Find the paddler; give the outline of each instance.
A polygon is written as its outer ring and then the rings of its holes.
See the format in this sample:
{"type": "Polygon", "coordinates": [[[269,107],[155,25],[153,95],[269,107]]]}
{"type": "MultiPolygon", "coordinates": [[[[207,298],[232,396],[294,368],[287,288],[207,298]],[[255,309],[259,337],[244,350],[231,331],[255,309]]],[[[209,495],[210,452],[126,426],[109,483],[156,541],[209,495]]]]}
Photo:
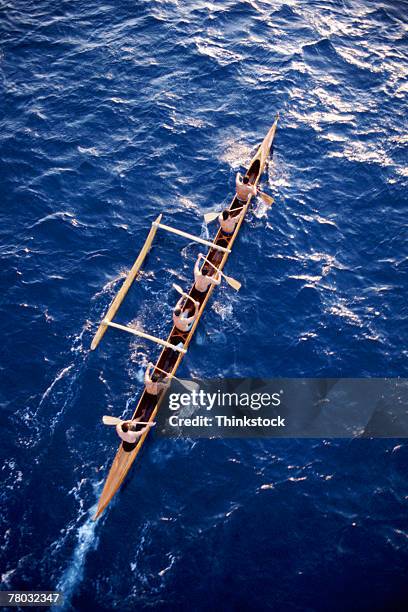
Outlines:
{"type": "Polygon", "coordinates": [[[237,197],[241,202],[246,203],[250,195],[255,196],[257,193],[257,189],[255,185],[249,184],[249,178],[246,176],[242,177],[240,173],[237,173],[236,180],[236,193],[237,197]]]}
{"type": "Polygon", "coordinates": [[[158,375],[154,375],[158,380],[153,380],[153,372],[155,367],[153,363],[150,362],[145,372],[144,378],[144,382],[146,389],[147,393],[151,395],[157,395],[169,386],[171,378],[171,376],[162,374],[158,375]]]}
{"type": "Polygon", "coordinates": [[[150,422],[145,425],[139,425],[139,421],[140,421],[142,417],[138,417],[133,420],[129,421],[124,421],[116,425],[116,430],[119,437],[125,442],[133,444],[139,440],[147,430],[154,426],[155,424],[154,422],[150,422]]]}
{"type": "Polygon", "coordinates": [[[236,226],[240,219],[244,216],[245,212],[245,208],[243,208],[237,216],[232,216],[232,212],[228,209],[222,211],[218,218],[224,236],[230,236],[234,233],[236,226]]]}
{"type": "Polygon", "coordinates": [[[194,300],[194,310],[193,314],[190,314],[192,309],[189,307],[190,297],[186,302],[186,298],[182,297],[177,303],[174,309],[173,314],[173,321],[176,328],[180,331],[185,332],[190,331],[194,323],[198,316],[199,309],[200,303],[194,300]]]}
{"type": "Polygon", "coordinates": [[[204,263],[203,267],[200,269],[201,262],[201,258],[204,258],[204,254],[200,253],[194,267],[195,289],[201,293],[206,292],[210,285],[219,285],[221,281],[221,276],[219,272],[216,272],[216,274],[210,276],[209,273],[211,270],[215,272],[214,268],[208,264],[204,263]]]}

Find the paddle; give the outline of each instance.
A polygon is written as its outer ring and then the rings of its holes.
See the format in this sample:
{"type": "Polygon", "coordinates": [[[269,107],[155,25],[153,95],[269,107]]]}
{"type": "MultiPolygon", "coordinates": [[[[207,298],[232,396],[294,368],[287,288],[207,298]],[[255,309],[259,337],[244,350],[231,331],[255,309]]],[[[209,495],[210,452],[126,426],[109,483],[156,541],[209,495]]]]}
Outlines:
{"type": "Polygon", "coordinates": [[[206,262],[214,268],[226,281],[231,287],[237,291],[239,291],[241,287],[241,283],[235,279],[226,275],[200,253],[199,257],[203,258],[206,262]]]}
{"type": "Polygon", "coordinates": [[[182,384],[184,383],[177,377],[175,375],[165,371],[160,368],[156,366],[155,365],[154,369],[159,371],[165,374],[169,377],[171,378],[175,378],[177,380],[182,384]]]}
{"type": "Polygon", "coordinates": [[[155,369],[158,370],[163,373],[168,375],[171,378],[173,378],[179,382],[185,389],[190,391],[198,388],[199,387],[198,383],[196,383],[193,381],[183,381],[179,378],[174,375],[167,372],[156,366],[155,365],[155,369]]]}
{"type": "MultiPolygon", "coordinates": [[[[116,425],[122,423],[127,421],[117,417],[106,415],[102,416],[102,420],[105,425],[116,426],[116,425]]],[[[153,426],[157,423],[153,422],[146,422],[138,421],[137,424],[144,425],[149,425],[153,426]]]]}
{"type": "MultiPolygon", "coordinates": [[[[215,220],[219,217],[220,213],[220,211],[216,212],[213,212],[207,213],[204,215],[204,219],[206,223],[209,223],[215,220]]],[[[246,203],[245,205],[238,208],[233,209],[233,211],[237,211],[241,210],[247,206],[246,203]]]]}
{"type": "Polygon", "coordinates": [[[174,283],[172,285],[175,290],[181,295],[186,298],[191,300],[195,305],[198,304],[199,306],[199,302],[198,302],[192,298],[191,297],[190,295],[184,292],[182,288],[178,285],[174,283]]]}
{"type": "MultiPolygon", "coordinates": [[[[257,193],[268,206],[271,206],[274,202],[274,198],[258,189],[257,193]]],[[[207,224],[210,223],[218,218],[220,214],[219,210],[218,212],[213,212],[207,213],[204,215],[204,219],[207,224]]],[[[246,206],[247,205],[245,205],[241,207],[233,210],[236,211],[240,210],[246,206]]]]}
{"type": "Polygon", "coordinates": [[[269,207],[271,205],[274,203],[274,198],[271,196],[263,192],[258,189],[257,193],[269,207]]]}

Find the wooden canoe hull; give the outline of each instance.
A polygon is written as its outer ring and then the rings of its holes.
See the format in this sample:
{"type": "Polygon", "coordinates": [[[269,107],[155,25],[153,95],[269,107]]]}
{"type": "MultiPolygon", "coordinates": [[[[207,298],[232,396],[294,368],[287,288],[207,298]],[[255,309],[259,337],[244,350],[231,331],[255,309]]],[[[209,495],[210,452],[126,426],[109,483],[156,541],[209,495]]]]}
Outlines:
{"type": "MultiPolygon", "coordinates": [[[[103,489],[94,518],[96,520],[108,505],[120,487],[142,447],[149,432],[148,429],[136,444],[121,443],[115,457],[104,485],[103,489]]],[[[246,174],[252,184],[257,185],[265,168],[277,127],[278,116],[250,163],[246,174]]],[[[182,341],[184,349],[188,348],[205,307],[214,289],[214,285],[210,285],[209,289],[204,293],[199,293],[193,286],[189,293],[190,297],[200,302],[199,314],[191,330],[183,333],[173,327],[167,339],[170,344],[177,344],[182,341]]],[[[163,396],[156,397],[149,394],[144,390],[137,405],[132,418],[141,417],[143,421],[153,421],[160,406],[163,396]]],[[[169,348],[163,348],[155,366],[174,375],[183,357],[183,353],[176,352],[169,348]]],[[[233,234],[227,237],[222,234],[221,229],[218,230],[214,243],[225,248],[231,249],[237,236],[250,204],[250,197],[246,206],[245,214],[238,223],[233,234]]],[[[211,247],[206,257],[210,261],[222,271],[230,254],[211,247]]],[[[230,205],[230,211],[239,208],[243,205],[235,196],[230,205]]],[[[202,266],[208,266],[205,262],[202,266]]]]}

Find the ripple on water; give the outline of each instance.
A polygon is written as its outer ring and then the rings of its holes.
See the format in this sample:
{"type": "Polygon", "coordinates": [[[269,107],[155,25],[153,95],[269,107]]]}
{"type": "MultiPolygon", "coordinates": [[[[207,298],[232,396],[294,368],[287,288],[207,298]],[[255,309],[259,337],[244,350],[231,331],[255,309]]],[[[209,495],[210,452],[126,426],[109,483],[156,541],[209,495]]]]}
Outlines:
{"type": "MultiPolygon", "coordinates": [[[[117,439],[99,423],[102,414],[127,415],[138,401],[146,365],[159,349],[146,342],[109,332],[97,352],[90,354],[91,336],[143,243],[149,223],[163,210],[169,224],[212,238],[216,225],[202,228],[202,213],[221,208],[230,201],[236,171],[244,168],[279,109],[281,115],[274,157],[261,186],[276,198],[270,211],[259,201],[232,252],[226,272],[243,282],[239,295],[226,288],[216,293],[202,320],[180,371],[198,376],[355,376],[404,375],[407,265],[403,215],[407,180],[405,117],[406,76],[404,17],[401,3],[352,0],[348,8],[334,1],[316,4],[302,0],[186,3],[175,0],[143,0],[137,3],[74,2],[67,7],[44,0],[26,9],[20,2],[3,8],[1,66],[4,87],[1,144],[2,309],[4,362],[2,368],[3,478],[0,551],[3,581],[7,588],[60,586],[75,608],[126,606],[200,608],[204,591],[210,608],[231,597],[261,609],[265,601],[276,608],[291,595],[299,609],[313,608],[319,591],[321,608],[354,606],[381,607],[384,593],[398,594],[407,557],[407,534],[402,525],[406,500],[406,445],[389,441],[160,441],[153,437],[104,525],[89,520],[117,439]],[[339,566],[347,588],[338,592],[339,566]],[[323,594],[315,577],[326,576],[323,594]],[[365,591],[367,572],[376,578],[365,591]],[[228,573],[230,590],[218,579],[228,573]],[[354,559],[359,559],[366,573],[360,574],[354,559]],[[125,524],[133,537],[123,538],[125,524]]],[[[159,233],[139,277],[117,317],[166,338],[176,295],[169,289],[173,280],[188,287],[199,247],[159,233]]]]}

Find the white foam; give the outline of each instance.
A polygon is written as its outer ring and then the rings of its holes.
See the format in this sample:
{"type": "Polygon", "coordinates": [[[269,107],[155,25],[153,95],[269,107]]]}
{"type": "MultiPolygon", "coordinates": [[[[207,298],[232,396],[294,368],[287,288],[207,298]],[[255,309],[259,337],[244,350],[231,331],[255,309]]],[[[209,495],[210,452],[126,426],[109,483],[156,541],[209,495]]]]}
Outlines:
{"type": "Polygon", "coordinates": [[[96,510],[96,503],[88,512],[88,516],[85,522],[77,529],[77,543],[69,564],[58,583],[56,589],[64,594],[64,602],[62,608],[61,606],[50,608],[58,612],[65,610],[70,609],[70,601],[75,590],[78,584],[82,581],[86,557],[89,551],[95,549],[98,543],[98,538],[95,536],[96,524],[98,524],[91,519],[96,510]]]}

